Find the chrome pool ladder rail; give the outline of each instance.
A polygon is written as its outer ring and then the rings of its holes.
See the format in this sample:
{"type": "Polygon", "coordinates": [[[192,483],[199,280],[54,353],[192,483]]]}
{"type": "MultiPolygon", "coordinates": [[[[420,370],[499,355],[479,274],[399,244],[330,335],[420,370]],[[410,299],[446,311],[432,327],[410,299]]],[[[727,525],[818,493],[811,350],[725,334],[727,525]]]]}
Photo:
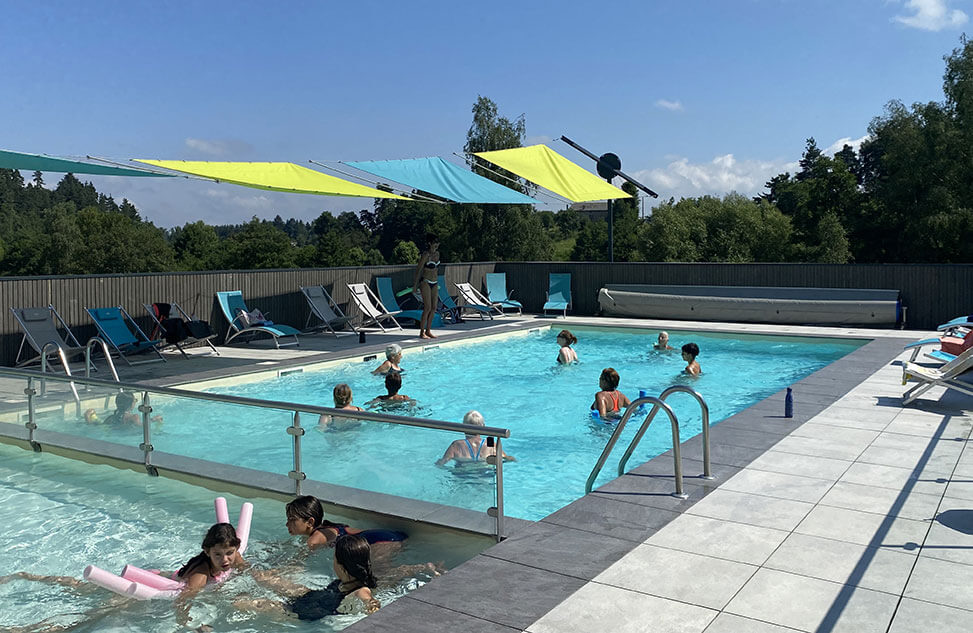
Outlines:
{"type": "Polygon", "coordinates": [[[93,367],[93,362],[91,358],[92,349],[96,344],[101,348],[115,382],[121,382],[115,366],[111,357],[110,351],[105,341],[101,337],[93,336],[87,343],[85,349],[85,377],[90,379],[90,371],[93,367]]]}
{"type": "Polygon", "coordinates": [[[649,396],[638,398],[630,404],[621,417],[586,482],[585,492],[590,494],[596,479],[632,415],[640,411],[643,405],[651,403],[653,407],[646,417],[620,461],[618,469],[619,475],[623,474],[625,465],[660,409],[669,416],[672,431],[675,489],[673,496],[684,499],[689,496],[683,492],[683,482],[678,418],[665,401],[672,393],[684,392],[694,396],[700,404],[703,416],[703,453],[704,471],[702,478],[711,479],[709,440],[709,411],[704,399],[696,391],[681,385],[675,385],[663,391],[658,398],[649,396]]]}
{"type": "MultiPolygon", "coordinates": [[[[63,348],[55,342],[48,342],[43,346],[41,356],[41,373],[47,373],[49,365],[48,358],[48,353],[56,353],[67,376],[72,376],[67,357],[63,348]]],[[[80,398],[74,382],[68,382],[75,401],[78,415],[80,415],[81,405],[80,398]]],[[[40,396],[46,395],[46,380],[41,379],[40,396]]]]}

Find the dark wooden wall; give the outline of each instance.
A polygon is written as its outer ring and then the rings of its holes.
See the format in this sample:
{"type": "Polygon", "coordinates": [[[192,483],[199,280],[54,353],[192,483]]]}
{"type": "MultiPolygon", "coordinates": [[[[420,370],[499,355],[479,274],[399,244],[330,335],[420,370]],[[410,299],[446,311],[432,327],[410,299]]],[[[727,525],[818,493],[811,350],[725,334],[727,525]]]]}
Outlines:
{"type": "MultiPolygon", "coordinates": [[[[490,262],[443,265],[448,282],[468,281],[482,289],[486,272],[506,272],[508,286],[529,312],[539,312],[545,300],[549,272],[572,273],[573,314],[590,315],[598,311],[597,290],[607,283],[627,283],[900,289],[907,312],[908,329],[929,329],[960,314],[973,314],[973,265],[886,264],[882,265],[667,263],[622,263],[490,262]]],[[[0,363],[12,364],[22,335],[8,308],[54,305],[83,343],[96,332],[83,308],[121,305],[147,327],[142,303],[177,301],[184,309],[212,323],[215,328],[224,332],[227,325],[214,301],[217,290],[241,290],[249,305],[271,313],[272,320],[302,328],[309,312],[298,287],[323,283],[341,305],[351,301],[345,283],[362,281],[374,288],[373,277],[391,276],[396,289],[412,285],[414,268],[407,265],[382,267],[81,276],[0,278],[0,363]]]]}

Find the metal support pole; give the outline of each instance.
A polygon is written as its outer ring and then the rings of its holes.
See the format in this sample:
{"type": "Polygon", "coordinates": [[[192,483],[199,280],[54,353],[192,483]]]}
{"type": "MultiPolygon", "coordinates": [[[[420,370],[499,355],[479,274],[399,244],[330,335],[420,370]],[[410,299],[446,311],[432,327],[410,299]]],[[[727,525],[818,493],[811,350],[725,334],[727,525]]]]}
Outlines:
{"type": "Polygon", "coordinates": [[[142,416],[143,437],[143,441],[139,446],[144,455],[144,465],[147,473],[151,476],[158,476],[158,470],[151,462],[151,454],[154,448],[151,442],[151,427],[150,425],[152,409],[150,405],[150,400],[149,391],[144,391],[142,398],[142,402],[138,409],[142,416]]]}
{"type": "MultiPolygon", "coordinates": [[[[613,215],[613,202],[610,198],[607,202],[607,207],[609,226],[608,236],[609,240],[609,262],[612,263],[614,262],[613,222],[614,218],[613,215]]],[[[609,185],[611,182],[609,179],[609,185]]]]}
{"type": "Polygon", "coordinates": [[[288,477],[295,480],[295,495],[302,495],[302,481],[306,479],[306,474],[302,471],[301,454],[301,438],[305,433],[304,429],[300,426],[300,413],[296,410],[293,415],[293,421],[291,426],[287,428],[287,433],[293,436],[293,470],[288,473],[288,477]]]}
{"type": "Polygon", "coordinates": [[[496,442],[495,466],[496,468],[496,484],[495,488],[496,494],[496,500],[495,513],[496,521],[496,538],[497,542],[501,541],[503,537],[504,510],[503,489],[503,455],[501,438],[497,437],[496,442]]]}
{"type": "Polygon", "coordinates": [[[27,397],[28,409],[28,421],[25,425],[28,431],[28,441],[32,448],[36,452],[41,452],[41,447],[34,437],[34,433],[37,427],[35,420],[35,407],[34,398],[37,392],[33,387],[33,378],[27,378],[27,387],[23,390],[27,397]]]}

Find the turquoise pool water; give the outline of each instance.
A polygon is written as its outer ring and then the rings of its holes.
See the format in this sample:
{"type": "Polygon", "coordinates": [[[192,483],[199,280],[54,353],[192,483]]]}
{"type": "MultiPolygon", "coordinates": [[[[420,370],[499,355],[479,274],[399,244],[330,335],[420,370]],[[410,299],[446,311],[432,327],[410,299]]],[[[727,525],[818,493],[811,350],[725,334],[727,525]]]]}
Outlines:
{"type": "MultiPolygon", "coordinates": [[[[620,389],[633,399],[642,387],[654,396],[672,384],[689,384],[707,399],[714,424],[856,349],[864,341],[671,332],[672,347],[694,340],[700,346],[703,375],[695,380],[680,374],[685,365],[678,352],[651,351],[657,332],[644,330],[577,328],[579,365],[556,367],[556,330],[546,329],[435,348],[405,350],[402,392],[419,402],[410,414],[458,422],[469,409],[478,409],[490,425],[511,428],[512,435],[503,448],[519,460],[505,467],[505,503],[508,514],[536,521],[582,495],[586,479],[613,428],[590,418],[589,410],[602,368],[613,366],[621,375],[620,389]]],[[[311,479],[480,510],[493,505],[493,469],[435,467],[435,463],[455,434],[366,422],[356,430],[337,432],[310,431],[304,438],[304,468],[311,479]]],[[[152,441],[158,449],[286,473],[291,467],[291,445],[284,429],[289,422],[288,414],[176,402],[158,406],[166,421],[152,441]]],[[[333,385],[343,381],[351,386],[358,405],[384,392],[383,378],[369,373],[381,359],[348,361],[327,369],[218,389],[220,393],[331,406],[333,385]]],[[[669,425],[660,418],[651,428],[629,463],[633,467],[670,448],[669,425]]],[[[701,431],[700,407],[687,395],[676,395],[669,399],[679,418],[684,441],[701,431]]],[[[613,479],[615,461],[609,461],[598,482],[613,479]]],[[[625,442],[637,425],[626,428],[625,442]]]]}
{"type": "MultiPolygon", "coordinates": [[[[0,577],[23,570],[34,574],[69,576],[80,580],[85,565],[96,564],[117,574],[126,563],[174,570],[199,550],[202,537],[214,521],[213,492],[181,482],[67,459],[46,453],[37,454],[0,443],[0,568],[0,577]]],[[[45,621],[49,626],[79,624],[78,632],[124,631],[157,633],[185,630],[177,625],[171,600],[127,601],[89,583],[78,589],[19,579],[0,584],[0,632],[45,621]]],[[[323,550],[304,559],[302,543],[286,534],[283,503],[265,499],[251,499],[255,506],[247,559],[256,569],[279,569],[289,565],[288,578],[311,587],[322,587],[333,579],[331,550],[323,550]]],[[[238,595],[273,599],[274,595],[256,584],[248,574],[241,573],[219,587],[200,593],[191,609],[192,625],[211,624],[216,630],[261,633],[284,630],[303,632],[340,630],[364,616],[359,614],[335,616],[311,623],[243,612],[232,605],[238,595]]],[[[487,546],[489,542],[432,532],[413,534],[394,561],[394,565],[437,560],[451,568],[487,546]]],[[[405,578],[376,592],[384,605],[423,583],[423,578],[405,578]]],[[[224,494],[228,498],[231,520],[235,520],[243,499],[224,494]]]]}

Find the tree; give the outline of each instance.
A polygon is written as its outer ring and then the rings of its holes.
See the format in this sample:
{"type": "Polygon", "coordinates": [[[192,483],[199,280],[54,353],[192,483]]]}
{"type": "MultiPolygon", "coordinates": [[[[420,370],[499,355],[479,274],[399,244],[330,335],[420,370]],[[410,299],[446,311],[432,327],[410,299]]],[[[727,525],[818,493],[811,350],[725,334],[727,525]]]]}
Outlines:
{"type": "Polygon", "coordinates": [[[177,231],[173,230],[172,244],[175,251],[177,269],[193,271],[216,270],[224,267],[223,254],[219,239],[214,228],[201,221],[187,223],[177,231]]]}
{"type": "Polygon", "coordinates": [[[525,116],[522,114],[512,121],[499,115],[496,103],[487,97],[479,96],[472,108],[473,119],[466,136],[464,151],[471,162],[475,173],[509,187],[523,190],[514,184],[520,179],[515,175],[499,168],[485,169],[475,164],[473,153],[522,147],[526,136],[525,116]]]}
{"type": "Polygon", "coordinates": [[[419,260],[420,254],[419,250],[415,243],[411,241],[398,241],[393,250],[391,261],[394,264],[417,264],[419,260]]]}
{"type": "Polygon", "coordinates": [[[292,246],[289,237],[282,231],[269,222],[262,222],[254,216],[251,221],[245,225],[226,242],[226,259],[228,268],[239,270],[255,269],[288,268],[294,267],[296,263],[297,249],[292,246]]]}

